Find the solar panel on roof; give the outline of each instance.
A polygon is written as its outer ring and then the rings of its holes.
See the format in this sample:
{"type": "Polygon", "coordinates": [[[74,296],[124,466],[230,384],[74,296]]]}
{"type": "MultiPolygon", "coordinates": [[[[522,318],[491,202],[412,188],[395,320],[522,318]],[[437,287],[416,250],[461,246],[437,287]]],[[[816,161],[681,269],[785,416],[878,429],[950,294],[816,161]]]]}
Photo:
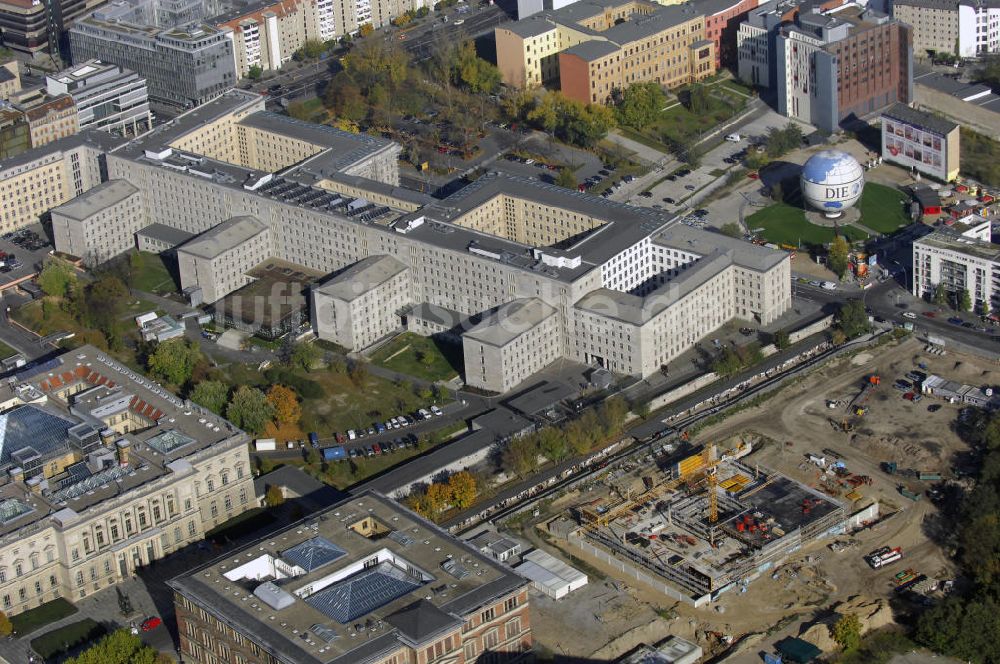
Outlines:
{"type": "Polygon", "coordinates": [[[328,617],[342,624],[346,624],[379,608],[419,588],[423,584],[403,570],[388,562],[382,562],[330,587],[311,595],[305,601],[328,617]]]}
{"type": "Polygon", "coordinates": [[[321,537],[314,537],[290,548],[282,553],[282,557],[288,561],[301,567],[309,572],[334,561],[346,555],[345,551],[325,538],[321,537]]]}
{"type": "Polygon", "coordinates": [[[389,533],[388,538],[396,542],[405,547],[407,547],[413,544],[415,540],[403,532],[402,531],[394,530],[389,533]]]}

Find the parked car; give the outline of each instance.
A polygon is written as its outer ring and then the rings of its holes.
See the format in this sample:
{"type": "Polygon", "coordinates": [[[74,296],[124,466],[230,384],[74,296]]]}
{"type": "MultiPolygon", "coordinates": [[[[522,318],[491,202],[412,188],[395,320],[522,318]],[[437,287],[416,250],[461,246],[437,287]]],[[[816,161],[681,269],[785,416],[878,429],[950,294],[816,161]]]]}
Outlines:
{"type": "Polygon", "coordinates": [[[142,631],[147,632],[151,631],[156,628],[160,626],[162,622],[161,618],[154,616],[148,618],[142,622],[141,627],[142,631]]]}
{"type": "Polygon", "coordinates": [[[418,413],[422,419],[426,420],[431,418],[432,416],[430,412],[426,409],[424,408],[420,408],[422,409],[419,409],[418,413]]]}
{"type": "Polygon", "coordinates": [[[430,409],[434,416],[442,416],[443,412],[439,407],[435,405],[430,405],[430,409]]]}

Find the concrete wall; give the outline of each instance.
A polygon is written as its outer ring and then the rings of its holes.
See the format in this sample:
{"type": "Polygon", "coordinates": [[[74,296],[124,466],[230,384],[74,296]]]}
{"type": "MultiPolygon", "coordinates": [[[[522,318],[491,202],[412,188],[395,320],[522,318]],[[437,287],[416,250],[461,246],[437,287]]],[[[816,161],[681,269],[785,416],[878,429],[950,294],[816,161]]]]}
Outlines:
{"type": "Polygon", "coordinates": [[[831,327],[835,318],[831,315],[793,332],[789,333],[789,338],[791,343],[795,343],[816,333],[827,329],[831,327]]]}
{"type": "Polygon", "coordinates": [[[715,372],[710,372],[699,376],[685,384],[667,392],[652,400],[649,405],[651,411],[656,410],[676,401],[717,380],[719,377],[715,372]]]}
{"type": "Polygon", "coordinates": [[[914,100],[916,108],[929,112],[938,113],[955,122],[988,136],[1000,136],[1000,113],[995,112],[961,100],[950,95],[918,83],[914,86],[915,90],[914,100]]]}
{"type": "Polygon", "coordinates": [[[673,599],[684,602],[697,608],[706,604],[710,601],[710,594],[695,598],[684,594],[664,582],[660,581],[641,571],[634,566],[615,557],[605,550],[596,547],[580,537],[571,535],[567,540],[571,545],[578,548],[585,553],[599,560],[623,575],[628,577],[644,585],[673,599]]]}

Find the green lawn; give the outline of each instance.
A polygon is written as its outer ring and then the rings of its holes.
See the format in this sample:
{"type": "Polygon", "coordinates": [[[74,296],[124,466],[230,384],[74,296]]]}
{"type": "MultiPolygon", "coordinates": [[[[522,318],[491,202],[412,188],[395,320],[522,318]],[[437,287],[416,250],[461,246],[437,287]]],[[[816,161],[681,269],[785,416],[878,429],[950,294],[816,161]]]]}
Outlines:
{"type": "Polygon", "coordinates": [[[60,654],[65,653],[82,644],[95,641],[106,633],[106,628],[89,617],[39,636],[31,641],[31,647],[44,660],[48,660],[60,654]]]}
{"type": "Polygon", "coordinates": [[[428,337],[424,337],[411,333],[404,333],[382,348],[372,357],[372,361],[377,365],[429,381],[446,381],[458,376],[464,364],[461,346],[440,342],[428,337]]]}
{"type": "Polygon", "coordinates": [[[137,290],[157,294],[165,294],[179,290],[179,286],[164,260],[160,255],[147,252],[139,252],[135,255],[131,287],[137,290]]]}
{"type": "Polygon", "coordinates": [[[888,234],[910,223],[907,207],[908,198],[894,188],[873,183],[866,183],[859,205],[861,216],[860,224],[880,233],[888,234]]]}
{"type": "Polygon", "coordinates": [[[65,599],[58,598],[40,606],[10,617],[14,629],[20,637],[26,635],[44,626],[65,618],[77,612],[77,608],[65,599]]]}
{"type": "Polygon", "coordinates": [[[5,359],[14,355],[18,352],[13,348],[6,344],[0,341],[0,360],[5,359]]]}
{"type": "MultiPolygon", "coordinates": [[[[746,219],[746,226],[751,232],[759,230],[762,237],[770,242],[800,246],[807,245],[817,245],[829,243],[834,238],[834,229],[818,226],[808,222],[801,208],[784,203],[776,203],[755,213],[746,219]]],[[[846,237],[852,241],[865,239],[868,235],[856,227],[847,225],[840,228],[846,237]]]]}

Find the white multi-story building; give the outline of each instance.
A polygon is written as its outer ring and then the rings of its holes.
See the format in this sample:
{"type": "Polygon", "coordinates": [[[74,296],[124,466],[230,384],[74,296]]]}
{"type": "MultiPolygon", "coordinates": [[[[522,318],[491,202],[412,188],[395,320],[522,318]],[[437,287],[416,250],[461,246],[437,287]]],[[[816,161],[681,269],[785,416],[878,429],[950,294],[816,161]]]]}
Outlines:
{"type": "Polygon", "coordinates": [[[151,128],[151,120],[146,81],[134,72],[112,64],[106,64],[96,60],[88,60],[62,72],[45,77],[48,95],[70,94],[76,105],[80,129],[93,128],[112,132],[121,135],[135,135],[151,128]]]}
{"type": "Polygon", "coordinates": [[[766,325],[776,321],[791,305],[789,255],[680,224],[674,215],[654,209],[637,208],[519,177],[489,173],[440,202],[396,189],[398,145],[376,138],[342,133],[256,111],[256,97],[235,91],[107,155],[109,177],[132,184],[144,203],[133,225],[108,226],[90,234],[79,216],[53,214],[54,223],[76,226],[56,233],[58,250],[63,237],[99,237],[112,253],[133,247],[138,226],[170,227],[198,236],[176,248],[182,271],[210,302],[241,288],[254,264],[274,260],[301,267],[303,273],[334,275],[312,291],[312,322],[317,336],[360,351],[406,325],[414,329],[463,330],[467,383],[490,391],[507,391],[555,359],[567,358],[626,374],[648,377],[734,317],[766,325]],[[198,270],[185,256],[212,262],[212,269],[198,270]],[[436,311],[432,327],[409,320],[436,311]]]}
{"type": "Polygon", "coordinates": [[[922,57],[938,53],[949,53],[966,59],[1000,51],[1000,3],[996,0],[892,0],[893,16],[913,27],[913,49],[915,54],[922,57]]]}
{"type": "Polygon", "coordinates": [[[953,227],[940,229],[913,242],[912,291],[915,296],[921,297],[932,295],[940,284],[950,293],[968,292],[974,306],[981,310],[985,302],[991,311],[997,311],[1000,306],[1000,247],[991,242],[991,222],[974,214],[953,227]]]}

